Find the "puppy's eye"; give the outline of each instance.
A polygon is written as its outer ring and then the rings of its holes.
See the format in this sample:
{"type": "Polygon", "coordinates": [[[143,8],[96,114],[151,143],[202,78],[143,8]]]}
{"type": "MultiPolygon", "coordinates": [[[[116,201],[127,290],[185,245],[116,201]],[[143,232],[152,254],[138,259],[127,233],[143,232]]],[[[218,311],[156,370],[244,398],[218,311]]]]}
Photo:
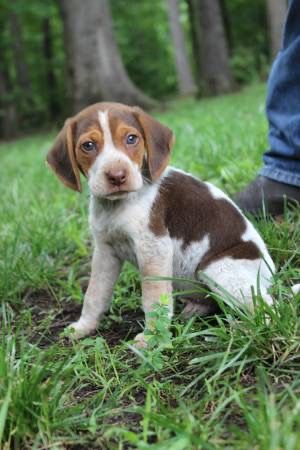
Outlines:
{"type": "Polygon", "coordinates": [[[139,139],[137,135],[131,134],[129,134],[126,139],[126,144],[129,145],[135,145],[137,144],[139,139]]]}
{"type": "Polygon", "coordinates": [[[87,141],[81,144],[81,148],[85,151],[88,152],[92,151],[96,149],[96,143],[92,141],[87,141]]]}

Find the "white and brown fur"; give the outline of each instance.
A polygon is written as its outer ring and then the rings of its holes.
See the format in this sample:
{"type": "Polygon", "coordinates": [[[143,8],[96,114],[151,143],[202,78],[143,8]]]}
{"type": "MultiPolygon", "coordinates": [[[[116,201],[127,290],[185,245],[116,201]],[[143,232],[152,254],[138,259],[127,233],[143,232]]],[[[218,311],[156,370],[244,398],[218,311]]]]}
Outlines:
{"type": "MultiPolygon", "coordinates": [[[[172,295],[172,281],[152,279],[158,277],[195,278],[197,271],[201,271],[241,302],[252,308],[252,290],[259,286],[263,298],[269,304],[273,303],[268,291],[274,270],[274,264],[263,241],[253,226],[230,199],[222,191],[210,184],[202,182],[188,174],[167,166],[173,141],[173,134],[169,129],[138,108],[114,103],[98,103],[87,108],[66,122],[46,160],[66,186],[81,192],[80,172],[87,177],[90,191],[90,223],[95,242],[90,281],[85,297],[80,319],[71,326],[76,337],[84,337],[95,330],[100,318],[109,307],[114,287],[124,261],[129,261],[138,267],[142,281],[142,302],[145,313],[149,312],[159,300],[162,294],[168,294],[170,316],[173,312],[172,295]],[[95,149],[86,152],[82,145],[88,141],[93,142],[95,149]],[[127,137],[132,134],[138,138],[134,145],[127,142],[127,137]]],[[[203,313],[211,311],[211,305],[199,302],[198,307],[203,313]]],[[[210,285],[211,290],[219,291],[216,285],[210,285]]],[[[136,339],[143,343],[142,332],[136,339]]]]}

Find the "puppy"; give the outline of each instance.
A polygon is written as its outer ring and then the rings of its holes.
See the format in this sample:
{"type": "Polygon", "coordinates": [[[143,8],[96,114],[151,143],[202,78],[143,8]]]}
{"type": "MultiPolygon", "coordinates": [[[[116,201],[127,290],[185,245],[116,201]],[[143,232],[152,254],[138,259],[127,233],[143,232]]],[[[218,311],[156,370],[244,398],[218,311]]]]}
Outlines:
{"type": "MultiPolygon", "coordinates": [[[[167,167],[173,142],[173,134],[171,130],[138,108],[115,103],[96,103],[66,121],[47,157],[47,162],[62,182],[68,187],[81,192],[80,173],[87,178],[90,194],[90,224],[95,242],[90,279],[80,319],[71,325],[75,337],[83,337],[93,332],[96,328],[100,318],[109,307],[114,287],[124,261],[129,261],[139,268],[142,280],[142,303],[144,311],[148,313],[164,294],[168,296],[170,317],[173,310],[172,296],[173,282],[167,278],[195,279],[198,272],[204,274],[206,283],[212,291],[220,293],[220,286],[239,301],[253,308],[252,289],[256,294],[258,285],[265,303],[272,304],[272,299],[268,292],[275,267],[262,238],[238,208],[221,190],[209,183],[200,181],[191,175],[171,167],[167,167]],[[154,277],[165,277],[161,280],[154,280],[154,277]]],[[[200,312],[205,313],[211,309],[205,302],[198,301],[200,312]]],[[[181,289],[186,286],[184,281],[175,284],[175,289],[181,289]]],[[[135,338],[143,345],[144,338],[142,333],[135,338]]]]}

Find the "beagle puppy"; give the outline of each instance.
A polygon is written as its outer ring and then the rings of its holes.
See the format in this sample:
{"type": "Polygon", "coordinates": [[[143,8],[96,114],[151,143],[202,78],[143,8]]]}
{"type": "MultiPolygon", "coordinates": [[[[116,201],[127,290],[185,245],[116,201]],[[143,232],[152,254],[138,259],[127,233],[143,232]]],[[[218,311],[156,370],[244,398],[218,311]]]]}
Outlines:
{"type": "MultiPolygon", "coordinates": [[[[124,261],[128,261],[138,267],[142,281],[142,303],[145,313],[151,311],[154,304],[159,302],[162,294],[168,295],[170,316],[173,310],[172,290],[184,289],[186,285],[184,280],[205,277],[205,284],[213,291],[220,293],[222,287],[239,301],[253,307],[252,292],[257,293],[258,286],[265,303],[272,304],[272,299],[268,292],[275,267],[262,238],[234,203],[218,188],[207,182],[203,182],[189,174],[171,167],[167,167],[173,142],[173,134],[171,130],[137,107],[131,107],[116,103],[98,103],[84,109],[75,116],[67,120],[47,156],[47,162],[64,184],[75,191],[81,191],[80,173],[86,176],[90,192],[89,220],[95,244],[93,254],[90,280],[79,320],[71,325],[74,336],[79,338],[88,335],[96,329],[100,318],[109,307],[114,287],[124,261]],[[171,283],[170,277],[183,280],[171,283]],[[160,281],[154,277],[164,277],[160,281]]],[[[211,312],[211,304],[206,300],[198,300],[192,308],[203,314],[211,312]]],[[[144,346],[143,332],[135,338],[144,346]]]]}

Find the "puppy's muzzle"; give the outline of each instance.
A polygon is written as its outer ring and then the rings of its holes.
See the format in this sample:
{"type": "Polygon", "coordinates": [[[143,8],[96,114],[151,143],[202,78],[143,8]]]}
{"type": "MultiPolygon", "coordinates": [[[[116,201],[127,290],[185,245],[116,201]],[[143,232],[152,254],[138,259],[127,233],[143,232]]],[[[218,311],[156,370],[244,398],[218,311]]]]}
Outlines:
{"type": "Polygon", "coordinates": [[[122,169],[117,169],[113,170],[110,170],[106,172],[105,173],[106,178],[110,185],[119,187],[123,185],[127,180],[127,174],[126,170],[122,169]]]}

